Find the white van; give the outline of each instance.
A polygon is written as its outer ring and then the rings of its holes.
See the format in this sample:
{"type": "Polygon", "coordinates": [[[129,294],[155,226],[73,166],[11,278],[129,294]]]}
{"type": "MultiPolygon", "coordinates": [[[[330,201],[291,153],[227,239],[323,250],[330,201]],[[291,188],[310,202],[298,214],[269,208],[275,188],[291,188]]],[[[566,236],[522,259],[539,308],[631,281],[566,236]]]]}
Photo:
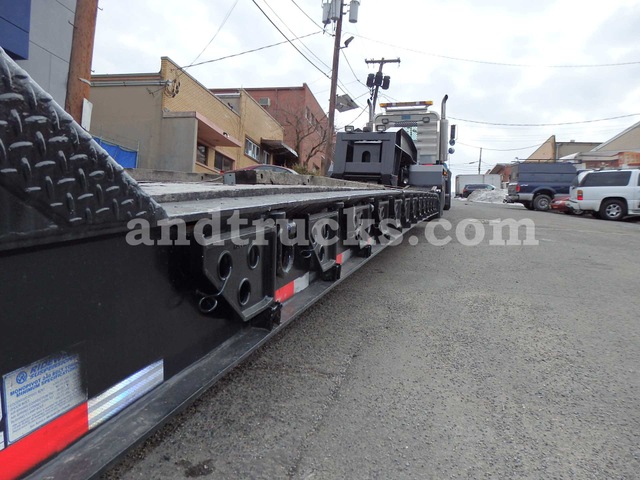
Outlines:
{"type": "Polygon", "coordinates": [[[627,215],[640,215],[640,169],[619,169],[617,170],[602,170],[585,172],[576,187],[571,188],[569,204],[569,209],[589,212],[597,217],[609,220],[620,220],[627,215]]]}

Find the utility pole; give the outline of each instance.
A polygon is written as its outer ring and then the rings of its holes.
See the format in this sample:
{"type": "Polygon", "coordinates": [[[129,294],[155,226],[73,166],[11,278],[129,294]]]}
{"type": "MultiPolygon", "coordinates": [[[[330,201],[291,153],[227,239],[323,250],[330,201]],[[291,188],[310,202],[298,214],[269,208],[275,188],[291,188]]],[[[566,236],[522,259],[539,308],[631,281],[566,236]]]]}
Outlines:
{"type": "MultiPolygon", "coordinates": [[[[328,132],[325,150],[325,156],[321,170],[325,175],[333,158],[333,145],[335,125],[335,116],[339,62],[339,58],[341,47],[341,40],[343,16],[343,0],[324,0],[322,5],[323,9],[323,24],[327,25],[332,22],[336,22],[331,80],[329,105],[328,120],[328,132]]],[[[350,0],[349,5],[349,23],[357,23],[360,0],[350,0]]],[[[345,42],[345,48],[347,47],[352,38],[345,42]]]]}
{"type": "Polygon", "coordinates": [[[65,109],[78,123],[82,123],[84,100],[89,98],[90,92],[91,68],[98,7],[98,0],[77,1],[73,27],[72,43],[69,66],[67,89],[65,104],[65,109]]]}
{"type": "Polygon", "coordinates": [[[481,168],[482,154],[482,148],[480,148],[480,152],[478,166],[478,174],[482,173],[481,172],[481,168]]]}
{"type": "Polygon", "coordinates": [[[383,65],[387,63],[400,63],[400,58],[394,59],[387,59],[383,58],[379,60],[370,59],[372,60],[364,60],[368,64],[379,64],[379,68],[376,74],[370,74],[367,80],[367,85],[371,90],[371,96],[369,102],[369,120],[368,125],[369,129],[373,130],[373,124],[375,112],[375,107],[377,100],[379,88],[381,87],[385,90],[389,88],[389,76],[383,77],[382,73],[383,65]]]}
{"type": "Polygon", "coordinates": [[[325,153],[325,159],[321,168],[322,174],[326,174],[333,157],[334,130],[337,88],[339,61],[341,39],[343,14],[342,9],[342,5],[340,5],[338,18],[336,24],[332,69],[328,118],[328,132],[325,153]]]}

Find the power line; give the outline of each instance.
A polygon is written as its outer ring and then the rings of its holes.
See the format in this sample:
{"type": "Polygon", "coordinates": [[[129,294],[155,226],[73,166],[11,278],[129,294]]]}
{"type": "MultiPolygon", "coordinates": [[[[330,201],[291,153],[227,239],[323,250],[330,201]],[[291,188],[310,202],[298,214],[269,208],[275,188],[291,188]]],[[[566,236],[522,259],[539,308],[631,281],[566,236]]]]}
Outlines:
{"type": "Polygon", "coordinates": [[[328,78],[330,78],[330,76],[324,72],[314,63],[302,52],[296,47],[293,43],[280,29],[271,19],[267,14],[258,4],[255,0],[251,0],[254,4],[267,19],[278,31],[298,53],[304,57],[313,67],[322,73],[328,78]]]}
{"type": "Polygon", "coordinates": [[[222,28],[225,24],[228,19],[236,6],[239,0],[235,0],[235,2],[227,13],[223,20],[218,29],[210,40],[207,44],[203,49],[191,63],[195,63],[214,40],[220,32],[222,28]]]}
{"type": "Polygon", "coordinates": [[[344,51],[341,50],[342,55],[346,62],[354,77],[358,82],[365,86],[367,86],[361,81],[360,81],[351,64],[350,63],[348,58],[344,52],[344,51]]]}
{"type": "Polygon", "coordinates": [[[385,93],[381,93],[380,96],[386,99],[391,101],[392,102],[398,102],[399,100],[389,95],[388,92],[383,92],[385,93]]]}
{"type": "Polygon", "coordinates": [[[295,0],[291,0],[294,5],[311,21],[314,25],[323,30],[325,29],[318,24],[317,24],[315,20],[314,20],[297,4],[295,0]]]}
{"type": "Polygon", "coordinates": [[[357,34],[349,32],[350,34],[363,39],[383,45],[434,57],[439,58],[456,61],[481,64],[511,67],[544,68],[594,68],[615,67],[635,65],[640,64],[640,61],[612,63],[598,64],[576,64],[570,65],[554,64],[546,65],[532,64],[514,63],[491,61],[464,58],[433,53],[387,43],[357,34]]]}
{"type": "Polygon", "coordinates": [[[353,125],[365,112],[368,108],[368,105],[365,105],[365,107],[363,107],[357,117],[355,117],[351,122],[344,124],[347,125],[353,125]]]}
{"type": "Polygon", "coordinates": [[[640,115],[640,113],[630,114],[606,118],[571,122],[547,123],[533,124],[535,123],[516,123],[518,124],[489,122],[465,119],[450,116],[449,118],[454,120],[478,124],[497,126],[531,127],[555,126],[583,124],[596,122],[613,120],[631,117],[640,115]]]}
{"type": "Polygon", "coordinates": [[[473,145],[466,144],[458,141],[456,144],[478,149],[482,148],[483,150],[492,151],[506,152],[513,151],[525,150],[527,149],[540,147],[545,142],[541,142],[535,145],[524,147],[505,149],[497,149],[493,148],[481,147],[473,145]]]}
{"type": "MultiPolygon", "coordinates": [[[[214,59],[192,64],[185,66],[181,67],[183,70],[187,68],[198,66],[205,64],[219,61],[244,55],[249,53],[253,53],[259,51],[269,48],[289,43],[287,40],[283,41],[264,46],[225,56],[214,59]]],[[[323,32],[314,32],[294,38],[293,40],[296,40],[318,34],[323,32]]]]}
{"type": "MultiPolygon", "coordinates": [[[[282,19],[277,13],[269,4],[266,0],[262,0],[265,4],[273,13],[280,22],[284,24],[289,31],[294,35],[296,34],[282,19]]],[[[314,57],[327,68],[330,70],[331,68],[319,57],[308,47],[302,42],[299,43],[314,57]]]]}

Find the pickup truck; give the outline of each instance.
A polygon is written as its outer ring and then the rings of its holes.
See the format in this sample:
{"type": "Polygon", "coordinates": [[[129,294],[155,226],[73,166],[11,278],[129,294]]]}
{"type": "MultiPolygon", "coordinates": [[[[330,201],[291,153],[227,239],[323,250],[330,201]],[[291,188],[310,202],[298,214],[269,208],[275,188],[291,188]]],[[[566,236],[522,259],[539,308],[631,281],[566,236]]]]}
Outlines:
{"type": "Polygon", "coordinates": [[[512,165],[507,198],[509,202],[522,203],[527,209],[543,211],[549,210],[551,202],[558,195],[569,195],[571,184],[577,173],[573,164],[558,162],[521,162],[512,165]]]}

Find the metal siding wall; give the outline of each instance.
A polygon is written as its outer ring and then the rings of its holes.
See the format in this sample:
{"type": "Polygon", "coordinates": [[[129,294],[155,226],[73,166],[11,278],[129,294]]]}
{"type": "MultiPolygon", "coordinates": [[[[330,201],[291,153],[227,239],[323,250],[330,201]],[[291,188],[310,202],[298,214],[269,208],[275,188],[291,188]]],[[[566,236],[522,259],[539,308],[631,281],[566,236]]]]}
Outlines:
{"type": "MultiPolygon", "coordinates": [[[[29,56],[27,60],[21,60],[17,62],[21,68],[25,69],[29,74],[46,92],[50,94],[59,105],[64,106],[66,97],[68,72],[72,41],[75,3],[69,0],[51,1],[39,1],[31,2],[30,34],[29,43],[29,56]]],[[[16,4],[24,1],[9,0],[16,4]]]]}

